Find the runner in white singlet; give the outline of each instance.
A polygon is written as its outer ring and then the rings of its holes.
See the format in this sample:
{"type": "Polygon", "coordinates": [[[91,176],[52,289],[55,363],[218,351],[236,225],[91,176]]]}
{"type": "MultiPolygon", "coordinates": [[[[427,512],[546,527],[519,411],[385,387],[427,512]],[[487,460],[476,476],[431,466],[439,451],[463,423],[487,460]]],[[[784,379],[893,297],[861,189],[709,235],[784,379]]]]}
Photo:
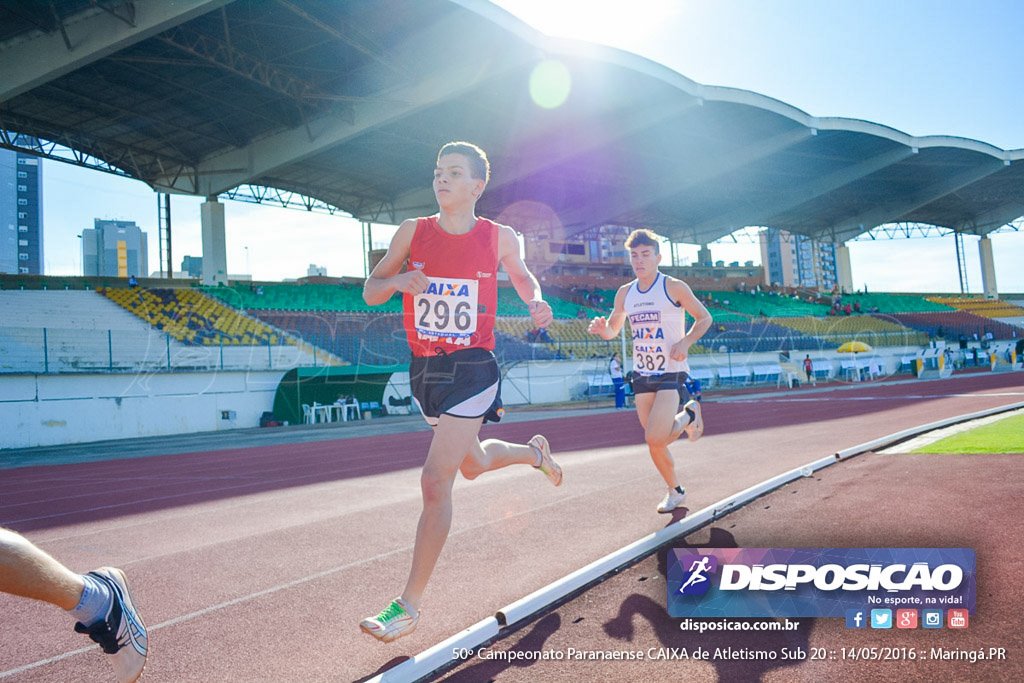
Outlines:
{"type": "Polygon", "coordinates": [[[685,310],[669,296],[667,289],[669,278],[658,271],[652,285],[644,290],[637,279],[629,284],[624,303],[624,310],[629,320],[633,338],[633,375],[660,375],[666,373],[689,372],[689,366],[685,357],[680,360],[670,357],[670,349],[684,338],[685,310]]]}
{"type": "Polygon", "coordinates": [[[645,439],[654,463],[669,489],[656,510],[670,513],[684,502],[685,492],[679,483],[668,447],[685,431],[690,441],[696,441],[703,434],[704,426],[699,401],[690,399],[679,412],[679,395],[684,390],[689,368],[687,360],[688,349],[711,327],[711,315],[685,282],[659,273],[660,256],[658,236],[647,230],[635,230],[626,241],[636,280],[620,287],[616,295],[613,311],[609,317],[599,316],[591,321],[588,331],[609,340],[617,336],[628,316],[633,342],[633,387],[638,416],[645,430],[645,439]],[[687,332],[685,326],[687,312],[695,321],[687,332]]]}

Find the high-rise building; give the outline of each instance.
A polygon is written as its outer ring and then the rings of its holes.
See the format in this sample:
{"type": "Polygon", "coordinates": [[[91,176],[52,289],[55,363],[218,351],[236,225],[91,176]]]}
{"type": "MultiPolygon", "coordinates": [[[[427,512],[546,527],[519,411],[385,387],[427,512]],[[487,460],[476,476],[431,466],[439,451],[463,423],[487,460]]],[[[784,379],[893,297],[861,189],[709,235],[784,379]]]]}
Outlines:
{"type": "Polygon", "coordinates": [[[0,273],[43,274],[43,214],[42,201],[43,197],[41,160],[37,157],[0,148],[0,273]]]}
{"type": "Polygon", "coordinates": [[[831,290],[837,283],[835,245],[831,243],[816,241],[802,235],[795,235],[783,230],[768,228],[759,233],[765,283],[769,285],[780,285],[788,287],[799,287],[824,291],[831,290]]]}
{"type": "Polygon", "coordinates": [[[202,257],[196,257],[187,255],[183,258],[179,272],[184,273],[193,278],[202,278],[202,257]]]}
{"type": "Polygon", "coordinates": [[[126,277],[133,275],[143,278],[148,272],[147,235],[132,221],[123,221],[94,219],[94,228],[82,230],[82,252],[83,274],[87,276],[126,277]]]}

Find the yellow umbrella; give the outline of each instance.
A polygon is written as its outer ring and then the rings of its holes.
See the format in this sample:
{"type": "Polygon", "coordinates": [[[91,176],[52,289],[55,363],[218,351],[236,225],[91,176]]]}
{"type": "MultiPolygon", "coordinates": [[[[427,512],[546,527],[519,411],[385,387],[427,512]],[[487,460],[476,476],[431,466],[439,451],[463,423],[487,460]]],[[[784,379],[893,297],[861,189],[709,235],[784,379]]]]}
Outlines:
{"type": "Polygon", "coordinates": [[[842,344],[837,350],[839,353],[860,353],[872,351],[874,349],[869,345],[860,341],[849,341],[842,344]]]}

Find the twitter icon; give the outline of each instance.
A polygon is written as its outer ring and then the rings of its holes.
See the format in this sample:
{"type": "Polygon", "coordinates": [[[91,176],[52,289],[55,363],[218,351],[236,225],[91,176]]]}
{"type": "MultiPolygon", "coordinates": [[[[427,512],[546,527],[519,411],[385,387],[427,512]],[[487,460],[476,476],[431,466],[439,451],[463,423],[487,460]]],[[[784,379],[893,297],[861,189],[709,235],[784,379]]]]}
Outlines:
{"type": "Polygon", "coordinates": [[[871,609],[871,624],[872,628],[881,629],[892,629],[892,611],[889,609],[871,609]]]}

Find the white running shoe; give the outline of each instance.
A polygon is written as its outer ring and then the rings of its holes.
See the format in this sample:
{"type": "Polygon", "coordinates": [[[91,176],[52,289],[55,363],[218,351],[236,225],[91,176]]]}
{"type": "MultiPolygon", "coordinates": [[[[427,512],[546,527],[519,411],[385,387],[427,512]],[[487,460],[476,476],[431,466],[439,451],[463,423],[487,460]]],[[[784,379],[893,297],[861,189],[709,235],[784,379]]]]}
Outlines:
{"type": "Polygon", "coordinates": [[[360,622],[361,630],[383,642],[391,642],[403,636],[411,634],[415,630],[418,623],[419,615],[418,611],[400,597],[395,599],[383,610],[374,617],[369,617],[360,622]]]}
{"type": "Polygon", "coordinates": [[[667,513],[672,511],[679,507],[685,500],[686,492],[680,493],[674,489],[670,489],[657,508],[658,513],[667,513]]]}
{"type": "Polygon", "coordinates": [[[703,435],[704,429],[704,422],[703,422],[700,402],[692,399],[684,405],[684,411],[689,408],[694,413],[694,417],[691,423],[685,427],[683,431],[687,433],[688,438],[691,442],[695,442],[703,435]]]}
{"type": "Polygon", "coordinates": [[[543,472],[555,487],[561,484],[563,475],[560,467],[552,458],[549,444],[547,439],[541,435],[536,435],[529,440],[528,444],[538,450],[541,456],[541,464],[535,467],[543,472]]]}
{"type": "Polygon", "coordinates": [[[110,609],[104,618],[89,626],[77,622],[74,631],[86,634],[108,654],[119,683],[132,683],[138,679],[144,668],[148,654],[148,635],[144,622],[135,607],[123,571],[112,567],[104,567],[88,573],[108,585],[113,597],[110,609]]]}

